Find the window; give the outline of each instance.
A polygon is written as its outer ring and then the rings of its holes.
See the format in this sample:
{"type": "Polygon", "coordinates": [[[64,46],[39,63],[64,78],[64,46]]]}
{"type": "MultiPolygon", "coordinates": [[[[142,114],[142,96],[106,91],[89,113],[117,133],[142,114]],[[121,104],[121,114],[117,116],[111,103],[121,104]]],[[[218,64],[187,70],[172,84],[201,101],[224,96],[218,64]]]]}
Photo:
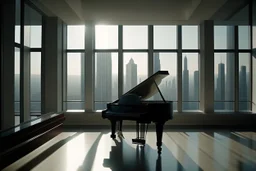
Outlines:
{"type": "Polygon", "coordinates": [[[177,49],[177,26],[154,26],[154,49],[177,49]]]}
{"type": "Polygon", "coordinates": [[[106,26],[98,25],[96,26],[95,27],[95,48],[98,49],[118,49],[118,26],[106,26]]]}
{"type": "Polygon", "coordinates": [[[15,9],[15,43],[20,43],[20,34],[21,30],[20,23],[20,15],[21,17],[20,8],[21,10],[20,0],[16,0],[15,9]]]}
{"type": "Polygon", "coordinates": [[[85,47],[84,41],[85,39],[85,26],[81,25],[71,25],[67,26],[67,48],[70,49],[84,49],[85,47]]]}
{"type": "Polygon", "coordinates": [[[99,52],[101,53],[96,53],[95,58],[95,98],[94,109],[97,110],[104,109],[106,108],[106,104],[114,101],[119,98],[118,97],[118,55],[117,53],[105,52],[99,52]]]}
{"type": "Polygon", "coordinates": [[[239,53],[239,110],[242,111],[250,111],[251,109],[251,91],[250,87],[251,83],[250,69],[250,60],[251,56],[250,53],[239,53]]]}
{"type": "Polygon", "coordinates": [[[251,46],[250,39],[251,41],[250,36],[250,26],[238,26],[239,45],[239,49],[249,49],[251,48],[250,44],[251,46]]]}
{"type": "Polygon", "coordinates": [[[123,67],[124,71],[123,74],[124,82],[124,86],[123,88],[125,93],[143,81],[148,78],[148,69],[147,65],[148,61],[148,54],[146,53],[133,53],[127,52],[123,54],[123,67]]]}
{"type": "Polygon", "coordinates": [[[126,49],[148,49],[148,26],[123,26],[123,48],[126,49]]]}
{"type": "MultiPolygon", "coordinates": [[[[166,100],[174,101],[173,102],[173,109],[176,110],[177,110],[177,53],[170,53],[168,52],[164,53],[155,52],[154,55],[153,62],[153,66],[154,72],[156,72],[160,70],[166,70],[169,72],[169,76],[163,79],[159,86],[159,88],[165,99],[166,100]]],[[[153,96],[153,100],[162,100],[162,99],[159,93],[153,96]]]]}
{"type": "Polygon", "coordinates": [[[234,27],[232,26],[214,26],[214,49],[234,49],[234,27]]]}
{"type": "MultiPolygon", "coordinates": [[[[15,48],[15,55],[14,74],[15,72],[14,80],[15,78],[14,83],[14,105],[15,109],[14,107],[15,116],[20,116],[20,50],[19,48],[15,48]]],[[[18,124],[19,124],[19,122],[15,122],[18,124]]]]}
{"type": "Polygon", "coordinates": [[[235,74],[234,76],[235,70],[234,53],[215,53],[214,58],[214,78],[215,82],[214,95],[215,102],[214,103],[214,108],[215,110],[219,110],[234,111],[235,90],[234,88],[235,82],[235,74]]]}
{"type": "Polygon", "coordinates": [[[31,114],[36,115],[41,115],[41,52],[31,52],[30,55],[30,108],[31,114]]]}
{"type": "Polygon", "coordinates": [[[25,4],[25,17],[24,34],[24,45],[31,48],[41,48],[42,44],[42,17],[37,11],[33,9],[29,6],[25,4]]]}
{"type": "Polygon", "coordinates": [[[182,26],[182,49],[199,49],[199,40],[198,42],[199,37],[198,32],[198,26],[182,26]]]}
{"type": "Polygon", "coordinates": [[[182,75],[182,109],[185,110],[198,110],[199,108],[199,69],[198,64],[199,62],[198,57],[198,53],[184,53],[182,54],[183,58],[182,75]]]}
{"type": "Polygon", "coordinates": [[[84,53],[68,53],[67,56],[67,95],[66,100],[64,104],[66,110],[75,110],[84,109],[85,89],[85,66],[84,68],[85,60],[84,53]]]}

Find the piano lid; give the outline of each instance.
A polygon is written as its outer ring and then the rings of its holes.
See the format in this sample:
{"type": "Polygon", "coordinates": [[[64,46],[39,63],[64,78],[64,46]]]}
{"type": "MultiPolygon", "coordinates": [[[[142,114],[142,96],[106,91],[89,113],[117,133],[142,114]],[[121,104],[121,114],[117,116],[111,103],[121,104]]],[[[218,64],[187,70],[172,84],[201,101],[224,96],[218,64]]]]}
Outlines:
{"type": "MultiPolygon", "coordinates": [[[[139,96],[142,100],[147,99],[151,97],[158,91],[160,91],[156,84],[159,85],[164,78],[169,75],[168,71],[159,71],[157,72],[133,88],[123,95],[123,96],[127,94],[135,94],[139,96]]],[[[118,102],[118,100],[117,99],[114,103],[118,102]]],[[[160,92],[159,92],[160,94],[162,93],[160,92]]]]}

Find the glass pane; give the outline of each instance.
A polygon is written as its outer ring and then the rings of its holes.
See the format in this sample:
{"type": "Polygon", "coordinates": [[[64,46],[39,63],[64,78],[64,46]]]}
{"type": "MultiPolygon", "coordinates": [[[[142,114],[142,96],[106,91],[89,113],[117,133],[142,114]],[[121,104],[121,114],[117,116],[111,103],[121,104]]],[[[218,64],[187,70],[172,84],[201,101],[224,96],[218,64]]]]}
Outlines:
{"type": "Polygon", "coordinates": [[[64,102],[64,108],[67,110],[83,110],[84,108],[84,102],[82,101],[71,101],[73,102],[70,101],[68,102],[64,102]]]}
{"type": "Polygon", "coordinates": [[[14,87],[15,85],[14,89],[15,87],[14,94],[14,98],[15,104],[14,102],[15,110],[14,108],[15,113],[19,113],[20,111],[20,105],[19,107],[20,103],[20,50],[19,48],[15,48],[15,64],[14,69],[15,74],[14,87]]]}
{"type": "Polygon", "coordinates": [[[154,49],[176,49],[177,47],[177,26],[154,26],[154,49]]]}
{"type": "MultiPolygon", "coordinates": [[[[82,102],[84,101],[85,93],[85,65],[85,61],[84,53],[68,53],[67,56],[67,102],[73,102],[68,104],[72,105],[72,104],[76,105],[74,107],[70,106],[69,105],[70,108],[75,109],[75,107],[80,105],[80,103],[76,102],[76,103],[72,101],[78,101],[82,102]]],[[[83,110],[84,108],[84,104],[82,108],[83,110]]],[[[81,109],[80,106],[79,109],[81,109]]]]}
{"type": "Polygon", "coordinates": [[[41,110],[41,52],[31,52],[30,61],[30,73],[31,71],[30,80],[30,104],[31,112],[40,112],[41,110]]]}
{"type": "Polygon", "coordinates": [[[118,49],[118,26],[109,26],[97,25],[99,26],[95,26],[95,48],[98,49],[118,49]]]}
{"type": "MultiPolygon", "coordinates": [[[[256,57],[256,26],[254,26],[253,27],[253,42],[254,54],[255,59],[256,57]]],[[[254,24],[256,25],[256,23],[254,24]]]]}
{"type": "Polygon", "coordinates": [[[70,49],[83,49],[86,47],[84,46],[85,40],[85,26],[83,25],[71,25],[67,26],[67,48],[70,49]]]}
{"type": "MultiPolygon", "coordinates": [[[[239,101],[242,102],[247,102],[251,101],[251,92],[250,87],[251,83],[250,78],[250,54],[248,53],[239,53],[239,101]]],[[[246,103],[240,103],[239,106],[239,110],[252,110],[248,107],[251,107],[246,103]]]]}
{"type": "Polygon", "coordinates": [[[234,102],[214,102],[214,111],[218,111],[233,112],[234,110],[234,102]]]}
{"type": "Polygon", "coordinates": [[[234,27],[232,26],[214,26],[214,49],[234,49],[234,27]]]}
{"type": "MultiPolygon", "coordinates": [[[[182,77],[182,101],[185,102],[195,101],[199,101],[199,71],[198,62],[199,64],[198,57],[198,53],[183,53],[182,56],[183,56],[182,77]]],[[[189,103],[183,103],[182,109],[185,110],[197,110],[200,108],[194,108],[197,107],[193,104],[189,103]]]]}
{"type": "Polygon", "coordinates": [[[239,49],[248,49],[252,48],[250,46],[251,37],[250,39],[250,26],[238,26],[238,30],[239,42],[239,49]]]}
{"type": "Polygon", "coordinates": [[[124,53],[123,56],[124,57],[123,61],[123,65],[124,75],[123,74],[124,82],[124,93],[128,91],[143,81],[147,78],[148,78],[148,54],[146,53],[124,53]]]}
{"type": "Polygon", "coordinates": [[[20,27],[20,9],[21,5],[20,4],[20,0],[16,0],[15,16],[15,41],[16,43],[20,43],[20,30],[21,32],[20,27]]]}
{"type": "Polygon", "coordinates": [[[24,24],[25,22],[24,29],[24,45],[28,47],[35,48],[41,48],[42,40],[42,17],[37,11],[33,9],[29,6],[25,4],[25,18],[24,24]]]}
{"type": "Polygon", "coordinates": [[[246,111],[250,112],[251,110],[251,102],[239,102],[239,110],[242,111],[246,111]]]}
{"type": "Polygon", "coordinates": [[[199,43],[198,38],[199,40],[198,30],[198,26],[182,26],[182,49],[198,49],[199,47],[199,43]]]}
{"type": "MultiPolygon", "coordinates": [[[[166,70],[169,72],[169,76],[168,76],[162,80],[161,84],[159,86],[161,92],[166,100],[175,101],[177,101],[177,53],[154,53],[153,64],[154,68],[153,68],[155,73],[156,72],[160,70],[166,70]]],[[[162,99],[159,93],[153,96],[153,100],[162,100],[162,99]]]]}
{"type": "Polygon", "coordinates": [[[199,110],[199,102],[182,102],[183,110],[199,110]],[[190,108],[188,109],[184,109],[184,108],[188,107],[190,108]]]}
{"type": "Polygon", "coordinates": [[[148,49],[148,26],[123,26],[123,48],[126,49],[148,49]]]}
{"type": "MultiPolygon", "coordinates": [[[[95,56],[96,56],[95,61],[95,108],[96,110],[103,109],[102,106],[101,102],[111,102],[117,99],[118,97],[118,53],[104,52],[102,53],[96,53],[95,56]],[[96,103],[96,102],[100,102],[101,103],[96,103]]],[[[106,106],[103,107],[106,108],[106,106]]]]}
{"type": "Polygon", "coordinates": [[[233,102],[235,97],[234,96],[234,87],[235,83],[234,81],[235,77],[234,72],[235,72],[234,67],[234,54],[232,53],[215,53],[214,71],[215,89],[215,99],[218,103],[215,104],[215,110],[234,110],[233,105],[233,103],[224,103],[225,101],[228,102],[233,102]]]}

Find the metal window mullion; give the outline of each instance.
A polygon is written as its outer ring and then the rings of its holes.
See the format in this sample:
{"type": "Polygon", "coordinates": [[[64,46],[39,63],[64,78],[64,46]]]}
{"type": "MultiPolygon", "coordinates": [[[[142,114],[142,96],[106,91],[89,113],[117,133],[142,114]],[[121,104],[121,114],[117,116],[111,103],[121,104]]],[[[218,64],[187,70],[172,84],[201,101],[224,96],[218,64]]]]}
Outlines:
{"type": "Polygon", "coordinates": [[[253,58],[252,54],[253,44],[253,3],[251,0],[249,3],[249,14],[248,12],[249,17],[250,39],[250,71],[249,69],[250,73],[250,85],[249,90],[250,88],[250,101],[251,101],[250,105],[250,109],[252,112],[253,108],[252,110],[253,94],[252,95],[253,91],[253,58]]]}
{"type": "Polygon", "coordinates": [[[235,97],[234,102],[235,100],[234,106],[234,110],[235,112],[239,111],[239,59],[238,42],[238,26],[235,26],[234,29],[234,44],[235,54],[234,53],[235,60],[235,65],[234,63],[235,67],[234,66],[235,70],[235,75],[234,73],[235,77],[235,83],[234,87],[235,93],[235,97]]]}
{"type": "Polygon", "coordinates": [[[153,61],[153,40],[154,42],[153,37],[153,25],[149,25],[148,28],[148,76],[150,75],[154,75],[152,74],[156,71],[153,71],[153,64],[154,66],[153,61]]]}
{"type": "Polygon", "coordinates": [[[124,77],[123,70],[123,27],[124,26],[120,25],[118,27],[118,97],[120,98],[122,96],[123,92],[123,87],[124,83],[123,82],[124,78],[122,77],[124,77]]]}
{"type": "Polygon", "coordinates": [[[178,50],[177,59],[177,89],[178,94],[176,95],[178,96],[177,99],[177,110],[178,112],[182,112],[182,29],[181,25],[178,25],[177,28],[177,43],[178,47],[177,45],[178,50]]]}

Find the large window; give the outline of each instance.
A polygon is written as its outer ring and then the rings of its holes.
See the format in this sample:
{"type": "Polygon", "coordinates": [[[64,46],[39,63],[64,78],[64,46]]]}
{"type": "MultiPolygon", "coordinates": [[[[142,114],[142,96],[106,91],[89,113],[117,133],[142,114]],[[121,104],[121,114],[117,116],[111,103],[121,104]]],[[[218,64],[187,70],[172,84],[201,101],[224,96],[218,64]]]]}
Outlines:
{"type": "Polygon", "coordinates": [[[214,38],[215,58],[214,69],[215,87],[214,91],[215,97],[214,108],[217,112],[218,110],[225,111],[250,111],[251,109],[251,71],[250,37],[250,31],[249,26],[243,25],[239,26],[214,26],[214,38]]]}
{"type": "Polygon", "coordinates": [[[182,43],[181,41],[182,49],[182,101],[182,109],[183,111],[192,110],[199,110],[199,39],[198,26],[182,26],[182,43]]]}
{"type": "MultiPolygon", "coordinates": [[[[123,94],[130,90],[148,78],[149,73],[154,73],[160,70],[167,70],[170,75],[163,79],[159,87],[166,100],[173,101],[173,110],[178,111],[178,103],[183,107],[179,110],[199,110],[199,53],[198,26],[140,26],[95,25],[95,34],[92,38],[94,40],[86,39],[86,40],[94,42],[93,60],[94,64],[93,68],[94,72],[93,78],[94,80],[93,106],[90,106],[95,110],[101,110],[106,108],[106,104],[114,101],[123,94]],[[183,94],[182,99],[178,102],[179,93],[183,94]],[[178,79],[178,73],[179,69],[182,73],[178,79]],[[182,39],[177,39],[180,34],[182,39]],[[182,65],[178,65],[179,59],[182,65]],[[182,81],[177,85],[180,78],[182,81]]],[[[84,92],[84,80],[85,82],[84,67],[85,63],[82,56],[85,49],[81,37],[84,37],[84,33],[78,38],[76,43],[71,43],[74,41],[72,37],[76,37],[78,32],[86,32],[83,26],[67,26],[67,75],[66,84],[67,89],[65,93],[67,95],[65,103],[66,109],[84,109],[85,104],[83,99],[86,95],[84,92]]],[[[158,93],[147,100],[162,100],[161,95],[158,93]]]]}
{"type": "Polygon", "coordinates": [[[40,115],[41,113],[41,52],[31,52],[30,55],[30,102],[30,110],[32,115],[40,115]]]}
{"type": "Polygon", "coordinates": [[[67,70],[66,71],[66,75],[64,79],[64,82],[66,82],[66,89],[64,89],[64,100],[63,102],[64,110],[84,110],[85,108],[85,26],[83,25],[70,25],[68,26],[67,27],[67,45],[66,66],[67,70]]]}
{"type": "Polygon", "coordinates": [[[84,53],[68,53],[67,56],[67,93],[66,102],[64,105],[68,111],[69,110],[84,109],[84,101],[85,93],[84,88],[85,90],[85,83],[84,85],[85,79],[84,60],[85,60],[84,53]]]}
{"type": "Polygon", "coordinates": [[[182,75],[182,109],[185,110],[198,110],[199,108],[199,69],[198,64],[199,62],[198,57],[198,53],[184,53],[182,54],[183,58],[182,75]]]}
{"type": "MultiPolygon", "coordinates": [[[[173,109],[176,110],[177,110],[177,94],[178,96],[177,89],[177,53],[172,52],[155,52],[153,58],[153,66],[154,72],[156,72],[160,70],[166,70],[169,72],[169,76],[163,79],[159,86],[159,88],[165,99],[166,100],[174,101],[173,102],[173,109]]],[[[153,100],[162,100],[162,99],[159,93],[153,96],[153,100]]]]}
{"type": "Polygon", "coordinates": [[[235,91],[234,87],[235,83],[235,70],[234,53],[215,53],[214,60],[215,61],[214,66],[214,78],[215,82],[214,95],[215,100],[214,107],[215,110],[222,110],[233,111],[234,109],[235,91]]]}

